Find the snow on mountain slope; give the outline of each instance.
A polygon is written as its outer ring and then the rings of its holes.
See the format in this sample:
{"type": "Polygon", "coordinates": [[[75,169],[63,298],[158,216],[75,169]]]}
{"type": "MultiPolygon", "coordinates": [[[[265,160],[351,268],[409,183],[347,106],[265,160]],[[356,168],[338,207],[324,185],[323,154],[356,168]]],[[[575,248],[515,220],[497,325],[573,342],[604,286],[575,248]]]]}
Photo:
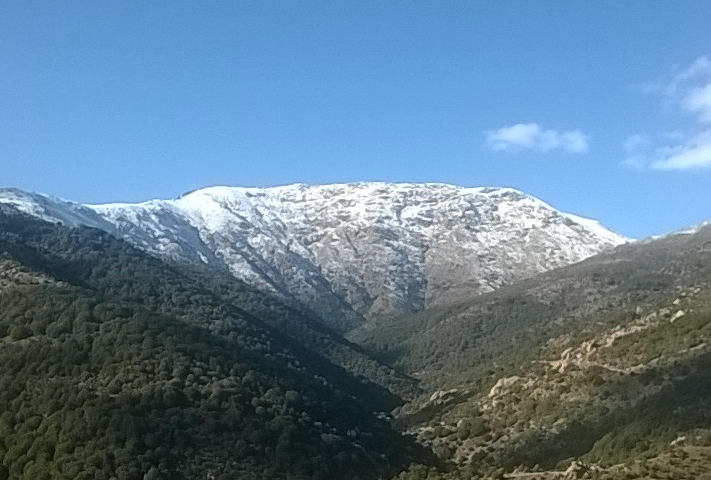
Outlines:
{"type": "MultiPolygon", "coordinates": [[[[312,310],[331,325],[344,332],[375,317],[416,311],[447,300],[449,291],[465,285],[471,293],[483,293],[543,271],[574,263],[627,240],[593,221],[558,211],[540,200],[508,188],[466,188],[442,184],[359,183],[313,186],[299,184],[272,188],[211,187],[195,191],[174,200],[155,200],[138,204],[80,205],[59,201],[51,208],[45,206],[42,215],[104,228],[150,252],[175,259],[202,262],[225,269],[256,286],[275,292],[293,303],[312,310]]],[[[12,203],[6,191],[0,191],[0,202],[12,203]]]]}
{"type": "Polygon", "coordinates": [[[10,205],[23,212],[50,222],[59,222],[73,226],[84,225],[96,228],[111,229],[112,225],[90,208],[46,194],[32,193],[13,188],[2,188],[0,192],[0,203],[10,205]]]}

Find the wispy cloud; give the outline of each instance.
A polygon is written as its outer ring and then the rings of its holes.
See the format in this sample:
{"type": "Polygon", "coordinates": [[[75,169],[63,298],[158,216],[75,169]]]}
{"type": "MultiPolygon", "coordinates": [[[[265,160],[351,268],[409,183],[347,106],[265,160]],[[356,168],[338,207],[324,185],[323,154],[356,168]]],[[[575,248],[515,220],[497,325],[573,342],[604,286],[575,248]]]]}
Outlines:
{"type": "Polygon", "coordinates": [[[675,65],[665,74],[655,80],[645,82],[641,87],[642,93],[655,94],[660,94],[671,99],[676,99],[683,98],[685,93],[689,88],[704,82],[711,78],[711,59],[707,56],[701,56],[695,60],[688,66],[683,68],[679,65],[675,65]]]}
{"type": "Polygon", "coordinates": [[[671,147],[663,147],[656,149],[654,153],[656,158],[651,162],[650,167],[657,170],[683,170],[698,169],[702,168],[706,169],[711,168],[711,130],[708,130],[694,136],[684,143],[671,147]]]}
{"type": "Polygon", "coordinates": [[[699,120],[703,122],[711,122],[711,81],[709,83],[703,86],[690,89],[683,100],[683,105],[688,111],[697,115],[699,120]]]}
{"type": "Polygon", "coordinates": [[[711,130],[706,130],[689,137],[676,135],[673,137],[679,142],[675,144],[664,144],[661,140],[669,140],[669,135],[660,135],[656,139],[646,135],[633,135],[625,142],[626,158],[621,164],[626,167],[640,169],[649,168],[654,170],[679,171],[697,169],[711,169],[711,130]]]}
{"type": "Polygon", "coordinates": [[[521,123],[486,132],[487,146],[494,151],[500,151],[515,152],[525,150],[531,150],[541,152],[549,152],[555,150],[559,150],[571,153],[586,153],[589,149],[589,137],[579,130],[565,130],[545,129],[536,123],[521,123]]]}
{"type": "Polygon", "coordinates": [[[711,132],[702,124],[711,123],[711,60],[706,55],[698,58],[686,68],[674,67],[669,74],[662,78],[644,85],[643,92],[661,95],[665,103],[676,108],[682,113],[693,116],[697,124],[696,132],[687,133],[675,131],[670,134],[653,135],[634,135],[628,138],[624,145],[626,156],[622,163],[623,166],[634,168],[648,168],[656,170],[686,170],[711,168],[711,132]]]}

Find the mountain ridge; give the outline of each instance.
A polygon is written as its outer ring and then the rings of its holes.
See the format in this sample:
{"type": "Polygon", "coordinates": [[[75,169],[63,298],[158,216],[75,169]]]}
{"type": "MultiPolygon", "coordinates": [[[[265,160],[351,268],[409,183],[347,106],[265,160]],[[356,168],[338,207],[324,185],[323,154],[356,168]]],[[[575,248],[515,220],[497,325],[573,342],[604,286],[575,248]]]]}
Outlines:
{"type": "Polygon", "coordinates": [[[98,205],[82,205],[42,194],[29,194],[14,190],[0,190],[0,202],[9,203],[40,218],[101,228],[158,256],[198,263],[227,271],[253,285],[281,296],[293,305],[315,313],[332,327],[344,333],[379,316],[420,311],[430,306],[448,302],[453,290],[465,284],[467,292],[483,293],[550,269],[576,262],[629,240],[606,229],[598,222],[559,211],[542,201],[512,188],[466,187],[437,183],[420,184],[406,183],[365,182],[314,186],[298,184],[266,188],[216,186],[194,190],[172,200],[151,200],[137,204],[117,203],[98,205]]]}

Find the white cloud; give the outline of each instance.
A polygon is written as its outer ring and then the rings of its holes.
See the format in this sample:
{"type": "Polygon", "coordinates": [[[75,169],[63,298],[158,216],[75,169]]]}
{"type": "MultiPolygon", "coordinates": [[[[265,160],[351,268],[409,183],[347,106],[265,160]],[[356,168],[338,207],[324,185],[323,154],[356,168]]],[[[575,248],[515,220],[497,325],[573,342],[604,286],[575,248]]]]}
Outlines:
{"type": "MultiPolygon", "coordinates": [[[[635,135],[629,138],[625,144],[627,158],[622,162],[623,166],[637,169],[650,168],[656,170],[673,171],[680,171],[711,168],[711,130],[706,130],[692,137],[679,139],[680,143],[673,145],[655,145],[652,137],[635,135]],[[638,138],[646,138],[644,143],[638,142],[638,138]]],[[[661,134],[658,139],[668,139],[667,135],[661,134]]]]}
{"type": "Polygon", "coordinates": [[[505,151],[514,152],[524,150],[532,150],[542,152],[548,152],[554,150],[560,150],[570,153],[586,153],[589,149],[588,137],[579,130],[563,130],[545,129],[536,123],[530,123],[524,124],[521,123],[503,127],[496,130],[486,132],[487,138],[487,144],[493,151],[505,151]]]}
{"type": "Polygon", "coordinates": [[[664,170],[684,170],[706,168],[711,168],[711,144],[707,144],[694,147],[684,148],[677,152],[662,160],[656,161],[651,164],[651,169],[664,170]]]}
{"type": "Polygon", "coordinates": [[[683,144],[671,147],[662,147],[653,152],[656,158],[651,162],[650,167],[657,170],[680,170],[703,169],[711,168],[711,130],[700,133],[683,144]]]}
{"type": "Polygon", "coordinates": [[[669,96],[677,96],[680,90],[683,91],[686,86],[690,83],[711,79],[711,60],[706,56],[701,56],[694,61],[689,67],[674,74],[671,81],[667,84],[665,93],[669,96]]]}
{"type": "MultiPolygon", "coordinates": [[[[623,166],[634,168],[649,168],[657,170],[673,170],[680,171],[696,169],[711,169],[711,130],[703,130],[695,134],[686,133],[677,131],[654,136],[644,135],[634,135],[628,138],[624,145],[626,157],[622,162],[623,166]]],[[[666,104],[674,106],[684,113],[693,115],[699,124],[711,123],[711,60],[706,55],[696,59],[691,65],[684,69],[677,67],[664,79],[647,84],[644,89],[646,93],[654,93],[662,95],[666,104]]]]}
{"type": "Polygon", "coordinates": [[[661,94],[665,98],[665,103],[675,105],[687,112],[696,115],[699,121],[706,122],[711,122],[711,59],[706,56],[701,56],[685,69],[673,68],[670,74],[656,81],[647,83],[642,90],[647,93],[661,94]]]}
{"type": "Polygon", "coordinates": [[[711,78],[711,60],[706,56],[701,56],[694,61],[691,65],[681,70],[678,64],[672,67],[668,73],[653,81],[649,81],[641,85],[641,92],[651,94],[661,94],[667,97],[679,99],[688,86],[705,80],[711,78]]]}

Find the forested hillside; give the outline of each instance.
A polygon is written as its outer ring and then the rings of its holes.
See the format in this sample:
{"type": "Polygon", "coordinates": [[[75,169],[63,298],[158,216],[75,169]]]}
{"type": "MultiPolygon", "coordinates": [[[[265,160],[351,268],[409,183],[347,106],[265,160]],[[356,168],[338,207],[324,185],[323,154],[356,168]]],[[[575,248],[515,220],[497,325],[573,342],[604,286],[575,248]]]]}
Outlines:
{"type": "MultiPolygon", "coordinates": [[[[711,376],[711,288],[711,229],[707,227],[695,232],[670,236],[656,241],[619,247],[614,251],[453,307],[429,311],[417,316],[383,322],[382,329],[365,332],[361,338],[369,347],[423,379],[431,394],[402,408],[397,423],[442,457],[460,466],[442,478],[465,478],[508,475],[519,478],[655,478],[694,479],[711,468],[711,376]]],[[[428,477],[425,469],[416,469],[401,478],[440,478],[441,473],[428,477]]]]}
{"type": "Polygon", "coordinates": [[[499,370],[519,362],[519,355],[527,355],[550,339],[559,335],[606,329],[634,318],[637,309],[646,309],[663,303],[683,289],[700,287],[711,282],[711,227],[705,227],[694,233],[673,235],[656,240],[625,245],[570,266],[555,270],[481,296],[472,296],[469,300],[417,314],[385,319],[373,327],[354,332],[350,335],[351,339],[378,354],[381,358],[432,384],[427,388],[460,385],[464,381],[475,381],[489,374],[490,367],[495,364],[499,370]]]}
{"type": "MultiPolygon", "coordinates": [[[[375,412],[398,404],[399,398],[376,384],[353,375],[275,329],[277,318],[286,310],[260,296],[241,295],[227,289],[217,294],[205,283],[102,232],[86,228],[72,229],[42,222],[5,208],[0,211],[0,345],[0,478],[134,479],[155,478],[316,478],[371,478],[403,468],[420,449],[395,431],[375,412]]],[[[344,342],[340,343],[349,356],[376,364],[344,342]]],[[[313,343],[330,337],[322,331],[313,343]]]]}

